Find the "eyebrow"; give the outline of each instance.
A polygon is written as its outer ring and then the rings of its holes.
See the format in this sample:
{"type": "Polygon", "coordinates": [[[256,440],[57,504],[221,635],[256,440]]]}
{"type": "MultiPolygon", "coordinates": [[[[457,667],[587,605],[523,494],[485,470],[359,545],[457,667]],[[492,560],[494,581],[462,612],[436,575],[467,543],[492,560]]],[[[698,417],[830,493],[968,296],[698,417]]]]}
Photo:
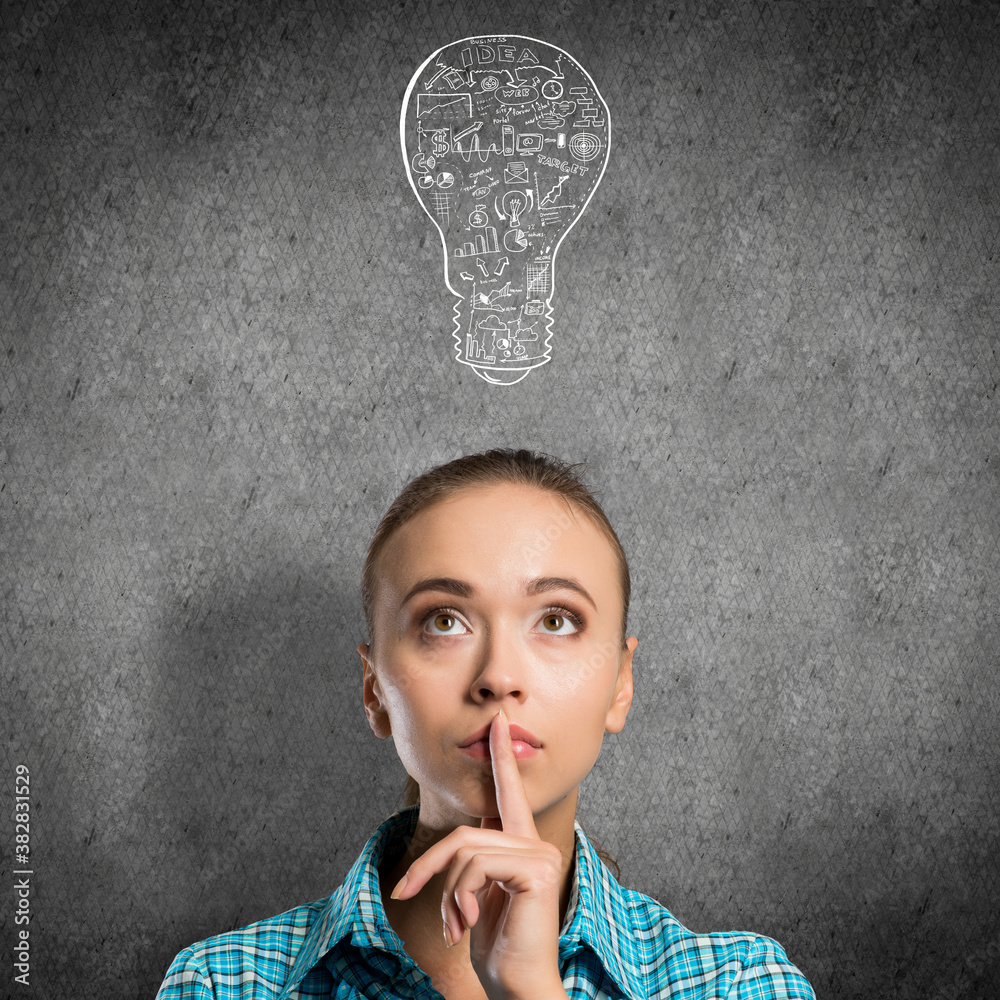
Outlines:
{"type": "MultiPolygon", "coordinates": [[[[442,577],[423,579],[415,584],[406,595],[401,603],[401,607],[417,594],[427,591],[441,591],[465,598],[472,598],[475,594],[475,589],[469,584],[454,578],[442,577]]],[[[584,587],[576,581],[570,578],[548,576],[536,578],[528,583],[525,589],[525,596],[534,596],[556,589],[566,589],[576,592],[589,602],[596,612],[596,604],[584,587]]]]}

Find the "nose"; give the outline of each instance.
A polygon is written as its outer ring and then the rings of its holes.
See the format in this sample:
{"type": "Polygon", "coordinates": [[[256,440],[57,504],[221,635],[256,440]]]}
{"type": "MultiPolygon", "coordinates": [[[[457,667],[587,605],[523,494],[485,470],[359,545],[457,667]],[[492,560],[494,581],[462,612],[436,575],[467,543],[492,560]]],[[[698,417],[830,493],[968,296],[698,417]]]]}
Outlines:
{"type": "Polygon", "coordinates": [[[499,702],[508,697],[521,702],[526,695],[527,687],[526,675],[528,668],[526,652],[518,640],[514,630],[506,630],[500,625],[485,635],[477,664],[478,670],[471,684],[471,694],[476,701],[487,701],[493,699],[499,702]]]}

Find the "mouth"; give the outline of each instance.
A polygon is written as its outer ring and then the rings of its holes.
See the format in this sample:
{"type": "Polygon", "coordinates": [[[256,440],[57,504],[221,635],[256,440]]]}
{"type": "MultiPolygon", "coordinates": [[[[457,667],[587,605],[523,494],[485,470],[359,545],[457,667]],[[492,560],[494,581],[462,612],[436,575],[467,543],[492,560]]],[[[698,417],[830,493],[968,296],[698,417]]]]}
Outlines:
{"type": "MultiPolygon", "coordinates": [[[[470,757],[490,761],[491,753],[488,739],[480,740],[461,746],[463,753],[470,757]]],[[[515,758],[519,760],[534,757],[541,749],[521,740],[512,740],[512,748],[515,758]]]]}
{"type": "MultiPolygon", "coordinates": [[[[515,723],[510,723],[510,735],[516,754],[520,743],[524,749],[536,750],[541,748],[542,744],[532,733],[515,723]]],[[[489,752],[489,742],[490,722],[473,733],[459,746],[463,749],[468,749],[480,743],[485,743],[487,756],[489,752]]]]}

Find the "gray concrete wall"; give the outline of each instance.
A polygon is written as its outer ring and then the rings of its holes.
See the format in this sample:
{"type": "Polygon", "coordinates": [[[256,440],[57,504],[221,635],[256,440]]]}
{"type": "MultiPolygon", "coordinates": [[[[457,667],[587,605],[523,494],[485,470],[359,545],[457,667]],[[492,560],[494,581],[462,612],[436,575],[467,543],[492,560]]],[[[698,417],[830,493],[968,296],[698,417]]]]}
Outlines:
{"type": "MultiPolygon", "coordinates": [[[[998,976],[998,400],[998,7],[950,3],[698,3],[118,4],[54,0],[41,7],[4,6],[0,311],[0,563],[5,803],[17,763],[30,767],[32,806],[32,985],[14,997],[151,997],[173,953],[190,942],[332,892],[376,825],[396,807],[405,776],[390,744],[371,735],[361,709],[359,568],[374,524],[407,478],[453,456],[495,445],[525,446],[587,462],[633,563],[637,695],[627,729],[607,744],[581,795],[580,821],[620,859],[625,883],[657,898],[696,930],[755,929],[776,936],[825,998],[993,997],[998,976]],[[612,161],[589,209],[558,252],[553,360],[513,387],[494,388],[454,361],[438,234],[405,181],[396,123],[409,75],[438,46],[468,35],[501,31],[537,36],[570,51],[590,72],[612,110],[612,161]]],[[[2,813],[4,941],[13,940],[12,812],[2,813]]]]}

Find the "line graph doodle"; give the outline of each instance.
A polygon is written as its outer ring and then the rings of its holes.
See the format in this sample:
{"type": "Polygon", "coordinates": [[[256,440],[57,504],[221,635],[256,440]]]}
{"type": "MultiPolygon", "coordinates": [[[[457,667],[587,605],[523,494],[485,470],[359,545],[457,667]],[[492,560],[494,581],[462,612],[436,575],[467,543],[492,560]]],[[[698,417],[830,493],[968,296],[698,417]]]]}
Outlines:
{"type": "Polygon", "coordinates": [[[479,308],[484,309],[494,307],[500,298],[507,298],[511,296],[511,284],[509,280],[503,288],[494,289],[488,293],[480,292],[477,295],[479,308]]]}
{"type": "Polygon", "coordinates": [[[540,207],[551,205],[555,203],[561,194],[564,183],[569,179],[569,175],[560,175],[558,181],[540,201],[540,207]]]}
{"type": "Polygon", "coordinates": [[[435,120],[441,120],[445,117],[449,120],[464,117],[470,119],[472,115],[472,94],[450,94],[422,93],[417,95],[417,119],[422,118],[434,113],[435,120]]]}
{"type": "Polygon", "coordinates": [[[545,298],[551,289],[550,274],[548,262],[529,262],[526,269],[527,275],[527,293],[531,296],[537,298],[545,298]]]}

